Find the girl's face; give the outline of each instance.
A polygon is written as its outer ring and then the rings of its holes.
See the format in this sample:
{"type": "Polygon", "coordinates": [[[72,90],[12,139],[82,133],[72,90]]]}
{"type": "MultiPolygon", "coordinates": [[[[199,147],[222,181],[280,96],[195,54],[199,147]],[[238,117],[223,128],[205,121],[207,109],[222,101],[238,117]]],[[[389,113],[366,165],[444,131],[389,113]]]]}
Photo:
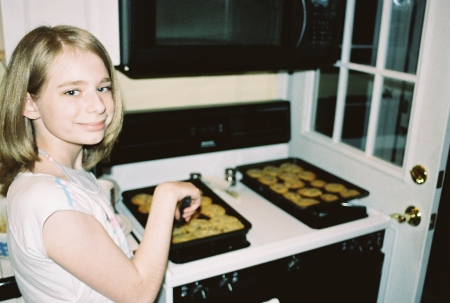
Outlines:
{"type": "Polygon", "coordinates": [[[86,51],[77,50],[64,52],[51,64],[47,77],[47,82],[37,100],[31,102],[37,111],[35,118],[29,116],[34,122],[36,141],[39,147],[50,153],[54,149],[67,151],[66,147],[74,147],[78,149],[84,145],[90,145],[98,143],[103,139],[106,128],[111,122],[114,112],[114,103],[111,88],[111,81],[106,68],[101,59],[96,55],[86,51]]]}

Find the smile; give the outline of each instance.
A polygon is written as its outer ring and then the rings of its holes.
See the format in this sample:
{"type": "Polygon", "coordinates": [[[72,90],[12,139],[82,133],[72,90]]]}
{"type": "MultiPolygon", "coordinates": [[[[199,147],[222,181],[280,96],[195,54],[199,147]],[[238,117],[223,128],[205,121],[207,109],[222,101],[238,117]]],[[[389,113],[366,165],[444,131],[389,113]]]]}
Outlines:
{"type": "Polygon", "coordinates": [[[78,123],[82,126],[86,128],[91,131],[99,131],[104,129],[105,127],[105,120],[98,122],[82,123],[78,123]]]}

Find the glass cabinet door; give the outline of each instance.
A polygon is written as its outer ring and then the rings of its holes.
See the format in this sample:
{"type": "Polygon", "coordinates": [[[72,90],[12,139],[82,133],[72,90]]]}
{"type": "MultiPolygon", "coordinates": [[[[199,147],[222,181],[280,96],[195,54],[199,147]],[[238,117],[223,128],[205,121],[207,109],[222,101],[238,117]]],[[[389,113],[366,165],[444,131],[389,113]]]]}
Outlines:
{"type": "Polygon", "coordinates": [[[354,18],[348,18],[345,25],[341,59],[332,67],[318,71],[319,82],[316,94],[316,103],[312,129],[317,132],[329,137],[336,142],[341,142],[358,149],[370,155],[384,160],[401,167],[403,162],[414,94],[419,53],[426,0],[347,0],[347,15],[351,14],[354,18]]]}

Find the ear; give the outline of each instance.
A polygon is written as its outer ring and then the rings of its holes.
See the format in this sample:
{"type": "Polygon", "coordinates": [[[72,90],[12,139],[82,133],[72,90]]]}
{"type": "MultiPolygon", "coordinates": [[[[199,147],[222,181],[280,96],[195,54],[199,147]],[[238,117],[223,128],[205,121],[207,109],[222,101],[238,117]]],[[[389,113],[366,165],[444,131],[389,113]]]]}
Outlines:
{"type": "Polygon", "coordinates": [[[31,97],[30,93],[27,93],[26,98],[25,106],[24,108],[23,115],[31,120],[34,120],[40,118],[40,114],[36,104],[32,97],[31,97]]]}

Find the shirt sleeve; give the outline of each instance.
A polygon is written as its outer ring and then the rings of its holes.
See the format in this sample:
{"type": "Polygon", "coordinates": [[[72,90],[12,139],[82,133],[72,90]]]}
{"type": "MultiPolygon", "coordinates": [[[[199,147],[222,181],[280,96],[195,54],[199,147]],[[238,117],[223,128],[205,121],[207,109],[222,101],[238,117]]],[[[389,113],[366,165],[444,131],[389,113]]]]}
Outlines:
{"type": "Polygon", "coordinates": [[[34,177],[21,176],[14,181],[8,193],[8,224],[9,232],[12,232],[24,250],[36,257],[47,257],[45,246],[44,247],[42,230],[45,222],[54,212],[65,210],[72,210],[81,211],[87,213],[84,209],[78,208],[76,204],[72,203],[70,190],[66,188],[55,177],[43,175],[44,176],[34,177]]]}

